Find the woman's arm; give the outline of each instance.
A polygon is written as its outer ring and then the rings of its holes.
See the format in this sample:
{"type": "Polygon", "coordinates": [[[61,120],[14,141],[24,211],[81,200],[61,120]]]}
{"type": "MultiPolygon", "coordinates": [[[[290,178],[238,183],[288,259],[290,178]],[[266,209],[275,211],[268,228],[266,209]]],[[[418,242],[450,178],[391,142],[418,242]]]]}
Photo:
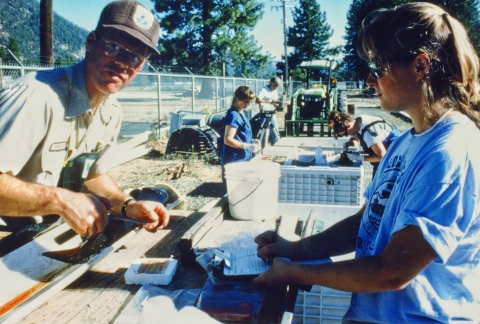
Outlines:
{"type": "Polygon", "coordinates": [[[272,267],[254,280],[255,283],[263,283],[267,282],[280,283],[316,284],[340,290],[354,292],[375,292],[391,290],[399,290],[405,287],[438,256],[436,252],[425,239],[418,226],[408,226],[393,235],[385,250],[380,255],[364,257],[346,261],[317,265],[304,265],[292,262],[283,258],[275,258],[272,267]]]}
{"type": "Polygon", "coordinates": [[[349,253],[355,250],[356,240],[362,215],[365,210],[365,204],[361,209],[355,214],[337,223],[320,233],[307,237],[295,242],[288,241],[282,238],[273,240],[273,231],[268,231],[257,236],[254,240],[257,245],[258,256],[264,260],[272,256],[277,256],[286,257],[292,260],[297,260],[320,259],[349,253]]]}
{"type": "Polygon", "coordinates": [[[227,145],[233,148],[242,149],[244,149],[244,144],[246,144],[235,139],[236,131],[237,133],[237,128],[234,127],[230,125],[227,125],[225,129],[224,141],[225,145],[227,145]]]}
{"type": "Polygon", "coordinates": [[[368,155],[364,156],[364,160],[370,162],[379,162],[383,157],[386,153],[386,149],[382,142],[378,142],[370,146],[370,147],[373,151],[376,154],[372,155],[368,155]]]}

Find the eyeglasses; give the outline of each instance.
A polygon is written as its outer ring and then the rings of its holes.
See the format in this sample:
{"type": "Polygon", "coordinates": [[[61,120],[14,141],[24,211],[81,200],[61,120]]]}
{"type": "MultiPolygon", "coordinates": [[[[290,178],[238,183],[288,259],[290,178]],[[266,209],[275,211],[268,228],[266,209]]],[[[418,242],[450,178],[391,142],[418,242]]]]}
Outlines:
{"type": "Polygon", "coordinates": [[[146,59],[144,55],[132,51],[128,49],[123,45],[115,41],[107,40],[102,36],[102,39],[105,43],[104,50],[104,54],[109,57],[116,59],[114,60],[119,60],[122,58],[128,57],[129,66],[134,70],[138,68],[146,59]]]}

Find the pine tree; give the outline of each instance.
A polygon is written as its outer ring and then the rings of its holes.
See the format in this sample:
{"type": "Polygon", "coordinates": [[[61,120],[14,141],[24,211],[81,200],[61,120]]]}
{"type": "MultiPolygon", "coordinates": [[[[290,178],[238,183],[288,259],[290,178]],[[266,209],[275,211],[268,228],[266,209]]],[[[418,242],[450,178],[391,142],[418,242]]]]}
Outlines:
{"type": "Polygon", "coordinates": [[[4,46],[0,46],[0,59],[2,59],[3,63],[7,57],[7,52],[4,46]]]}
{"type": "MultiPolygon", "coordinates": [[[[356,46],[358,35],[358,31],[364,18],[372,11],[379,8],[388,8],[405,3],[414,2],[406,0],[353,0],[348,13],[347,18],[348,19],[345,38],[346,42],[344,52],[345,56],[344,59],[347,64],[349,69],[355,71],[358,79],[366,79],[368,75],[369,71],[367,64],[357,56],[356,46]]],[[[454,17],[458,19],[465,27],[474,46],[479,54],[480,50],[480,0],[431,0],[430,2],[442,7],[454,17]]]]}
{"type": "MultiPolygon", "coordinates": [[[[20,60],[21,51],[18,43],[16,39],[12,37],[10,37],[8,42],[7,47],[13,54],[16,58],[20,60]]],[[[8,55],[7,56],[7,61],[11,61],[9,62],[15,61],[13,57],[12,58],[10,54],[8,55]]]]}
{"type": "Polygon", "coordinates": [[[222,63],[232,68],[237,72],[247,75],[254,75],[259,71],[267,69],[268,57],[260,54],[261,48],[257,46],[255,39],[250,34],[253,28],[261,17],[263,4],[259,4],[252,0],[222,0],[200,1],[178,0],[155,0],[155,9],[158,13],[161,28],[165,31],[160,43],[162,53],[153,62],[163,65],[176,65],[196,69],[203,73],[211,71],[218,75],[222,72],[222,63]]]}
{"type": "MultiPolygon", "coordinates": [[[[332,48],[328,48],[329,40],[333,36],[333,31],[327,22],[326,13],[321,11],[320,4],[315,0],[300,0],[299,6],[292,11],[294,24],[293,27],[289,27],[287,31],[287,45],[294,48],[293,53],[288,58],[289,71],[298,67],[302,61],[322,59],[339,54],[341,50],[340,46],[332,48]]],[[[284,72],[284,63],[276,65],[284,72]]],[[[292,76],[298,74],[294,70],[292,76]]]]}

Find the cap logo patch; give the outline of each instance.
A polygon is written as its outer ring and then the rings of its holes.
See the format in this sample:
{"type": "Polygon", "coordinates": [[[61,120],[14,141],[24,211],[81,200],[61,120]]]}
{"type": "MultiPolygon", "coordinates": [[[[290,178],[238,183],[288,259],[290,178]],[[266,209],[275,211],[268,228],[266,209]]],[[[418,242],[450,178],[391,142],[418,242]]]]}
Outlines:
{"type": "Polygon", "coordinates": [[[154,16],[145,8],[139,5],[138,5],[134,14],[133,19],[133,20],[138,27],[147,30],[151,28],[154,20],[154,16]]]}

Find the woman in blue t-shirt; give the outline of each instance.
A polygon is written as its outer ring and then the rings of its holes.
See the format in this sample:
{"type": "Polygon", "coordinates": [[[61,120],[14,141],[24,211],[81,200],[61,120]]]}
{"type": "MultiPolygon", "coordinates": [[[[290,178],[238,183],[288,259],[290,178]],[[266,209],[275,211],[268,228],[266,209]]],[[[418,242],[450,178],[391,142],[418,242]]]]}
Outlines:
{"type": "Polygon", "coordinates": [[[249,107],[255,98],[255,93],[247,86],[239,86],[235,92],[232,102],[232,106],[227,112],[223,122],[223,127],[220,135],[222,140],[220,146],[220,151],[222,170],[222,179],[226,189],[225,172],[225,165],[232,162],[248,161],[252,159],[252,154],[260,150],[259,141],[252,139],[252,129],[248,117],[244,114],[244,110],[249,107]]]}
{"type": "MultiPolygon", "coordinates": [[[[365,203],[357,213],[316,234],[297,241],[287,241],[272,231],[256,236],[258,256],[265,260],[275,255],[272,267],[254,279],[254,283],[314,284],[353,293],[350,306],[343,319],[343,323],[480,323],[480,152],[478,143],[480,138],[480,106],[479,59],[461,23],[438,6],[427,2],[412,2],[389,9],[376,10],[365,18],[358,33],[358,55],[367,62],[370,72],[367,79],[368,86],[374,89],[383,111],[405,112],[412,118],[413,128],[401,134],[389,147],[378,168],[377,173],[365,192],[365,203]],[[355,251],[355,259],[323,264],[302,264],[290,261],[324,258],[346,254],[355,251]]],[[[329,218],[335,214],[318,216],[329,218]]]]}

